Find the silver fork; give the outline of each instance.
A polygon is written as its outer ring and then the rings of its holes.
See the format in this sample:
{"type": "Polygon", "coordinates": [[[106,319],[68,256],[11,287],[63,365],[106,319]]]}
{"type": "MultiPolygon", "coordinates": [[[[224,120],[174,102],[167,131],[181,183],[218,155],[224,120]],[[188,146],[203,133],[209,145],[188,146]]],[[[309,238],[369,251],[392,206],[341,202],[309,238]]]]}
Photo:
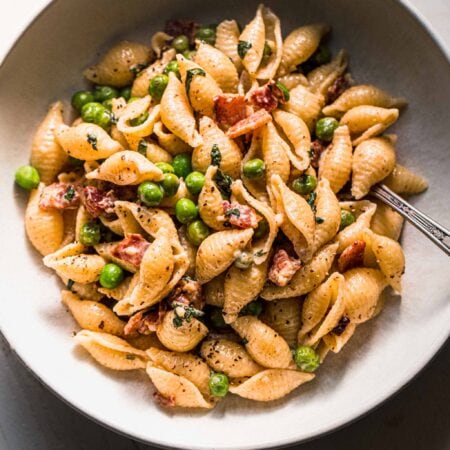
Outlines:
{"type": "Polygon", "coordinates": [[[379,184],[371,187],[370,195],[382,201],[396,211],[419,230],[445,252],[450,257],[450,232],[446,228],[439,224],[423,213],[414,207],[383,184],[379,184]]]}

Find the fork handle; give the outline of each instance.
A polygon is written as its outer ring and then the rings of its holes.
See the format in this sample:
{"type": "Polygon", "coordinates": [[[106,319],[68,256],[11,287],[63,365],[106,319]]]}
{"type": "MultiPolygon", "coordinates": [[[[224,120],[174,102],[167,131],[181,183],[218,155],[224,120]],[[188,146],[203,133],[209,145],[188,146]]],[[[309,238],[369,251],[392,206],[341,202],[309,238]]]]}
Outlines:
{"type": "Polygon", "coordinates": [[[419,230],[445,252],[450,257],[450,232],[444,227],[414,207],[383,184],[379,184],[372,187],[370,193],[373,196],[386,204],[396,211],[419,230]]]}

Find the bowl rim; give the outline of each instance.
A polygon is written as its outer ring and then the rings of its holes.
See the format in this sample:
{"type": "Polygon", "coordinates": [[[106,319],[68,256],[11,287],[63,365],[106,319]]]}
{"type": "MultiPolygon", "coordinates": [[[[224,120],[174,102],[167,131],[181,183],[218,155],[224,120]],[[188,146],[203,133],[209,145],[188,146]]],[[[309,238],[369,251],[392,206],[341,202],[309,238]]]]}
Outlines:
{"type": "MultiPolygon", "coordinates": [[[[296,440],[289,439],[281,442],[272,443],[268,446],[263,443],[257,445],[233,447],[242,450],[256,450],[285,448],[294,445],[308,442],[333,433],[346,427],[366,416],[395,396],[418,377],[440,353],[450,339],[450,326],[447,335],[443,335],[442,339],[433,344],[435,351],[417,361],[413,370],[405,374],[381,396],[364,405],[364,411],[355,413],[353,417],[345,419],[337,420],[326,429],[316,434],[296,440]]],[[[108,422],[105,418],[97,417],[94,413],[85,411],[74,402],[68,399],[48,382],[43,374],[39,374],[40,371],[27,364],[26,358],[22,356],[14,349],[13,344],[8,338],[7,332],[3,328],[0,320],[0,337],[4,339],[13,355],[17,358],[26,370],[33,375],[35,379],[59,399],[76,411],[97,424],[123,436],[142,443],[165,449],[178,449],[182,450],[187,447],[176,446],[172,443],[155,438],[151,441],[131,433],[125,429],[108,422]]],[[[11,34],[10,38],[0,43],[0,72],[5,63],[25,34],[53,5],[62,0],[34,0],[34,6],[39,1],[40,5],[35,7],[33,11],[18,29],[11,34]]],[[[447,45],[440,33],[437,32],[421,11],[408,0],[394,0],[418,25],[422,27],[450,66],[450,45],[447,45]]],[[[188,444],[192,450],[208,450],[204,445],[188,444]]]]}

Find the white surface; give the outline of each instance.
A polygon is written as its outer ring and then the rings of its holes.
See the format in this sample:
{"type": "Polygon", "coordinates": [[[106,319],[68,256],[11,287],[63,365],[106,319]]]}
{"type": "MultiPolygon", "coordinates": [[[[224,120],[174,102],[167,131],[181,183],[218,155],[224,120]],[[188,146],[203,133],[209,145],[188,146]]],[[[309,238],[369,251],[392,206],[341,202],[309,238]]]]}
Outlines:
{"type": "MultiPolygon", "coordinates": [[[[39,313],[48,318],[51,316],[49,323],[56,323],[62,334],[66,333],[68,335],[71,329],[71,323],[67,316],[63,315],[57,302],[52,302],[49,308],[47,295],[44,292],[36,293],[31,286],[17,286],[17,291],[22,295],[37,297],[36,300],[41,301],[42,305],[38,309],[39,313]]],[[[105,394],[111,389],[110,393],[113,399],[118,391],[122,393],[124,397],[129,396],[130,388],[129,384],[134,384],[130,376],[113,376],[113,383],[107,386],[102,383],[102,389],[105,389],[105,394]]],[[[98,380],[99,386],[102,372],[96,367],[80,361],[78,376],[86,380],[98,380]]],[[[138,414],[144,414],[148,407],[149,395],[145,386],[140,385],[137,389],[141,389],[137,395],[135,404],[138,414]]],[[[51,355],[44,355],[38,351],[34,356],[33,363],[37,366],[43,362],[47,358],[49,366],[56,366],[51,360],[51,355]]],[[[381,379],[385,378],[383,355],[380,355],[379,363],[374,365],[379,368],[370,375],[381,379]]],[[[62,354],[66,346],[66,339],[60,340],[50,343],[55,354],[62,354]]],[[[17,342],[17,348],[25,348],[30,345],[30,336],[25,334],[21,342],[17,342]]],[[[348,368],[342,373],[336,372],[343,376],[339,381],[341,384],[352,383],[352,379],[348,378],[348,368]]],[[[347,392],[353,392],[355,399],[365,395],[363,389],[358,395],[358,390],[349,385],[347,392]]],[[[285,417],[286,422],[291,422],[290,427],[295,435],[296,431],[296,418],[289,417],[285,417]]],[[[308,389],[306,389],[303,396],[293,399],[292,401],[302,400],[299,404],[303,404],[308,401],[308,389]]],[[[61,382],[61,374],[56,373],[52,374],[47,374],[54,382],[61,382]]],[[[357,349],[353,349],[356,355],[360,357],[359,365],[363,365],[367,355],[358,353],[357,349]]],[[[116,405],[113,401],[111,404],[103,404],[105,415],[110,409],[114,409],[116,405]]],[[[413,316],[415,312],[408,309],[407,305],[403,310],[403,305],[400,313],[413,316]]],[[[398,349],[405,348],[405,352],[410,343],[406,340],[398,343],[398,349]]],[[[73,389],[73,381],[68,378],[64,388],[67,391],[73,389]]],[[[94,396],[91,400],[91,408],[95,409],[99,405],[95,402],[99,401],[94,396]]],[[[70,364],[69,360],[73,356],[68,354],[68,361],[60,360],[61,367],[70,364]]],[[[397,306],[387,313],[392,314],[400,314],[397,306]]],[[[371,404],[377,400],[367,395],[366,401],[371,404]]],[[[263,407],[260,411],[252,414],[256,415],[267,414],[263,407]]],[[[325,389],[334,389],[332,383],[326,383],[325,389]]],[[[273,409],[283,409],[283,403],[274,407],[273,409]]],[[[416,326],[418,331],[421,325],[419,322],[411,325],[416,326]]],[[[390,327],[398,326],[394,323],[386,323],[390,327]]],[[[311,410],[309,416],[314,417],[315,411],[311,410]]],[[[307,422],[303,422],[304,427],[312,426],[307,422]]],[[[379,334],[381,330],[374,330],[372,334],[379,334]]],[[[439,18],[445,18],[445,14],[439,14],[439,18]]],[[[216,414],[215,420],[220,420],[220,416],[216,414]]],[[[244,428],[249,425],[246,423],[241,423],[244,428]]],[[[32,320],[32,317],[25,317],[25,320],[32,320]]],[[[401,372],[401,365],[395,368],[401,372]]],[[[46,274],[42,273],[42,278],[47,278],[46,274]]],[[[187,419],[182,417],[178,420],[183,421],[187,419]]],[[[426,246],[427,250],[432,252],[429,246],[426,246]]],[[[404,370],[411,371],[411,366],[404,370]]],[[[447,260],[441,259],[443,265],[447,260]]],[[[409,355],[414,357],[414,351],[409,355]]],[[[248,409],[248,403],[243,408],[248,409]]],[[[448,6],[446,16],[448,20],[448,6]]],[[[2,270],[9,270],[6,266],[2,270]]],[[[37,2],[33,2],[35,8],[37,2]]],[[[383,330],[388,334],[390,331],[383,330]]],[[[361,374],[363,377],[364,373],[362,370],[361,374]]],[[[143,428],[146,423],[142,423],[143,428]]],[[[407,377],[406,373],[402,376],[407,377]]],[[[232,409],[229,413],[233,414],[232,409]]],[[[441,2],[443,6],[445,2],[441,2]]],[[[83,395],[80,391],[79,395],[83,395]]],[[[88,401],[90,399],[82,399],[88,401]]]]}

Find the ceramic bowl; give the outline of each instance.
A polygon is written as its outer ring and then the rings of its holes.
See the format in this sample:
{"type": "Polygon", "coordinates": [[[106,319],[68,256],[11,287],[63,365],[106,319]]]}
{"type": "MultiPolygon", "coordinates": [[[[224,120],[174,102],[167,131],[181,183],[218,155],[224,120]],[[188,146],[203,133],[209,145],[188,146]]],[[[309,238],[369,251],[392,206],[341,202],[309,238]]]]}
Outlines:
{"type": "MultiPolygon", "coordinates": [[[[258,404],[231,396],[209,413],[168,412],[158,408],[152,400],[152,387],[144,373],[118,373],[99,368],[84,352],[74,349],[72,334],[77,327],[59,301],[59,283],[55,276],[43,267],[39,257],[26,241],[22,224],[26,196],[13,186],[15,168],[27,161],[33,132],[50,103],[58,99],[69,99],[72,92],[83,86],[81,71],[113,43],[123,38],[148,40],[153,32],[162,28],[167,18],[191,18],[203,23],[213,23],[225,18],[235,18],[241,23],[248,21],[256,9],[257,1],[223,0],[219,2],[162,0],[97,0],[53,1],[29,26],[15,44],[0,67],[0,202],[1,206],[0,243],[1,329],[13,349],[30,369],[56,394],[81,412],[104,425],[142,441],[172,448],[207,449],[257,449],[281,446],[309,439],[344,425],[372,409],[398,390],[420,371],[446,341],[450,329],[449,274],[447,257],[415,229],[407,224],[402,237],[407,263],[402,298],[392,296],[386,300],[386,308],[377,319],[359,327],[354,337],[340,354],[329,356],[314,381],[303,386],[282,401],[269,404],[258,404]]],[[[443,224],[450,224],[448,195],[450,191],[448,107],[450,103],[450,68],[446,56],[418,19],[400,3],[392,0],[333,0],[267,1],[281,18],[284,34],[299,25],[319,21],[327,22],[333,26],[331,44],[334,51],[345,47],[350,55],[351,72],[357,81],[375,84],[410,101],[393,131],[399,134],[398,151],[399,161],[429,178],[430,186],[427,192],[411,201],[443,224]]]]}

